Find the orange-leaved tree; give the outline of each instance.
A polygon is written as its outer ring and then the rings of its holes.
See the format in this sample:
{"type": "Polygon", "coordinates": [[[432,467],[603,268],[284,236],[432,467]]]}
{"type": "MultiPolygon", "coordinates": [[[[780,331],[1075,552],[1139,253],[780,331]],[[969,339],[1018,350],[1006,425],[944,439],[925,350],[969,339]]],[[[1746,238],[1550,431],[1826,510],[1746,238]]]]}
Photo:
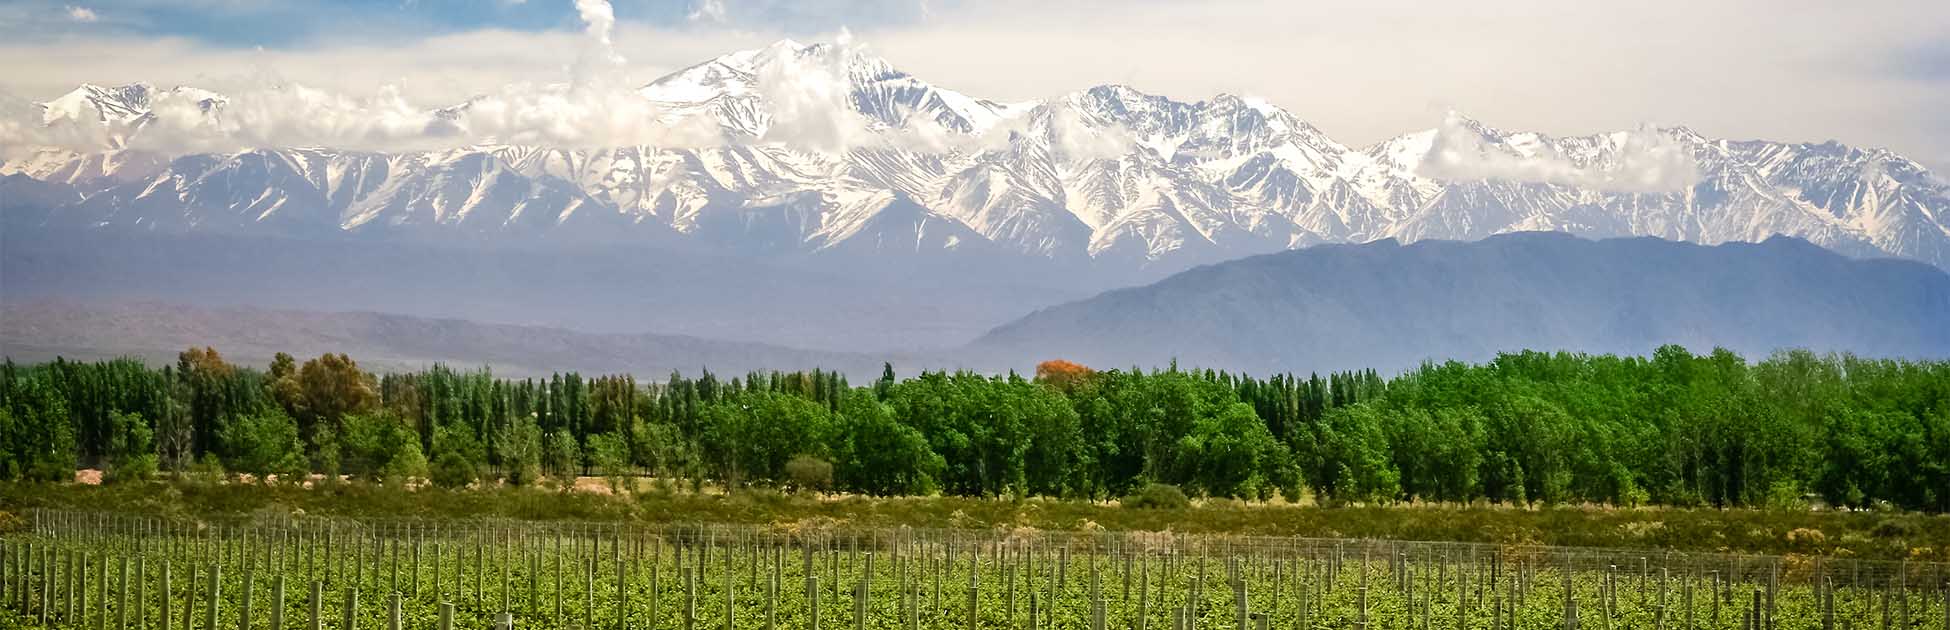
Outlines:
{"type": "Polygon", "coordinates": [[[1061,359],[1053,359],[1041,363],[1036,367],[1035,380],[1064,391],[1070,391],[1090,377],[1095,372],[1084,365],[1061,359]]]}

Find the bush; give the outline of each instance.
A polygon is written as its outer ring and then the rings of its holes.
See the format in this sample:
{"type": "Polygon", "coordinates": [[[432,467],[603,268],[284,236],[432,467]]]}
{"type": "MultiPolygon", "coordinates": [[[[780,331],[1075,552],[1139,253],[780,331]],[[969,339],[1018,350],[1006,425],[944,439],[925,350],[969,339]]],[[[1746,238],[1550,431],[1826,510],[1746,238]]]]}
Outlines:
{"type": "Polygon", "coordinates": [[[785,466],[785,470],[795,489],[823,491],[831,485],[833,478],[833,466],[827,461],[807,455],[799,455],[790,459],[785,466]]]}
{"type": "Polygon", "coordinates": [[[397,447],[392,457],[380,471],[381,476],[385,483],[400,485],[410,483],[412,479],[426,477],[429,473],[429,466],[416,439],[407,436],[397,447]]]}
{"type": "Polygon", "coordinates": [[[1916,524],[1907,520],[1898,518],[1884,518],[1875,525],[1871,532],[1873,536],[1882,539],[1904,539],[1915,537],[1919,531],[1916,524]]]}
{"type": "Polygon", "coordinates": [[[134,481],[143,481],[153,478],[158,472],[158,457],[151,453],[126,456],[112,461],[104,477],[104,483],[120,483],[134,481]]]}
{"type": "Polygon", "coordinates": [[[1121,505],[1128,508],[1149,509],[1183,509],[1189,507],[1190,503],[1186,494],[1176,486],[1159,483],[1150,483],[1131,495],[1122,500],[1121,505]]]}
{"type": "Polygon", "coordinates": [[[446,451],[437,457],[431,468],[430,474],[431,480],[435,485],[445,488],[463,488],[472,484],[478,479],[479,473],[472,461],[458,451],[446,451]]]}
{"type": "Polygon", "coordinates": [[[222,464],[215,455],[206,453],[203,457],[190,467],[191,478],[196,482],[212,486],[221,484],[227,478],[227,472],[222,464]]]}

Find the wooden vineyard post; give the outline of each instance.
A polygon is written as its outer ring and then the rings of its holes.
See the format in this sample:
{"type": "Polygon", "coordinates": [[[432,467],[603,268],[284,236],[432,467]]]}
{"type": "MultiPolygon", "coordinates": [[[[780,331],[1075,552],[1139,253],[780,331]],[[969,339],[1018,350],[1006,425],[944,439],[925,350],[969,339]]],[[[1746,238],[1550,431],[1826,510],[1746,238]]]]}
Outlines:
{"type": "MultiPolygon", "coordinates": [[[[856,584],[853,597],[854,619],[855,630],[865,630],[866,597],[869,591],[867,577],[862,577],[856,584]]],[[[872,556],[870,552],[867,557],[870,565],[872,556]]]]}
{"type": "Polygon", "coordinates": [[[431,553],[433,565],[430,583],[431,589],[430,593],[444,601],[448,600],[446,593],[446,586],[442,579],[442,568],[443,556],[438,538],[436,538],[432,546],[431,553]]]}
{"type": "Polygon", "coordinates": [[[222,569],[220,564],[212,567],[210,574],[209,598],[206,607],[206,614],[204,627],[208,630],[216,630],[220,606],[221,590],[221,577],[222,569]]]}
{"type": "Polygon", "coordinates": [[[1711,615],[1713,625],[1718,626],[1720,623],[1721,611],[1721,607],[1723,596],[1720,585],[1720,573],[1717,569],[1709,573],[1712,583],[1712,589],[1709,594],[1712,602],[1711,615]]]}
{"type": "Polygon", "coordinates": [[[147,580],[147,555],[136,558],[136,569],[135,624],[137,630],[146,630],[147,580]]]}
{"type": "MultiPolygon", "coordinates": [[[[1369,587],[1364,584],[1358,588],[1357,603],[1357,623],[1356,627],[1361,630],[1366,630],[1368,627],[1368,601],[1369,587]]],[[[1364,582],[1368,568],[1364,560],[1363,569],[1364,582]]]]}
{"type": "Polygon", "coordinates": [[[1692,630],[1694,627],[1695,616],[1694,601],[1694,580],[1690,575],[1685,578],[1683,585],[1683,606],[1685,610],[1685,629],[1692,630]]]}
{"type": "Polygon", "coordinates": [[[450,602],[444,602],[439,603],[438,614],[437,630],[453,630],[454,605],[450,602]]]}
{"type": "MultiPolygon", "coordinates": [[[[979,572],[971,570],[970,583],[968,591],[967,612],[967,630],[974,630],[979,627],[979,606],[978,602],[979,592],[979,572]]],[[[971,563],[979,562],[978,557],[971,556],[971,563]]]]}
{"type": "MultiPolygon", "coordinates": [[[[553,620],[559,626],[563,620],[562,581],[562,552],[561,538],[559,534],[554,539],[556,548],[553,557],[554,611],[553,620]]],[[[651,600],[653,604],[652,618],[655,618],[654,604],[655,600],[654,591],[651,600]]],[[[653,590],[655,581],[655,572],[653,568],[652,578],[653,590]]]]}
{"type": "Polygon", "coordinates": [[[273,583],[272,603],[270,615],[270,630],[284,630],[284,615],[286,588],[286,577],[281,573],[275,579],[273,583]]]}
{"type": "Polygon", "coordinates": [[[615,568],[617,592],[616,615],[616,622],[615,629],[620,630],[627,630],[628,611],[627,588],[627,582],[624,565],[620,555],[620,535],[612,537],[612,562],[615,568]]]}
{"type": "Polygon", "coordinates": [[[809,630],[819,630],[820,613],[818,600],[819,594],[818,579],[817,575],[807,575],[805,585],[809,618],[809,630]]]}
{"type": "Polygon", "coordinates": [[[680,582],[684,590],[684,604],[680,613],[682,630],[694,630],[695,618],[695,591],[696,585],[694,577],[695,567],[685,566],[680,569],[680,582]]]}
{"type": "Polygon", "coordinates": [[[309,630],[322,630],[323,582],[314,580],[310,586],[309,609],[309,630]]]}
{"type": "Polygon", "coordinates": [[[1766,622],[1765,610],[1763,606],[1763,590],[1757,588],[1752,595],[1750,606],[1752,621],[1751,625],[1756,630],[1764,630],[1766,622]]]}
{"type": "Polygon", "coordinates": [[[475,548],[474,595],[476,610],[484,608],[485,546],[477,532],[475,539],[475,548]]]}
{"type": "Polygon", "coordinates": [[[764,612],[765,616],[765,630],[776,630],[776,606],[780,588],[780,577],[778,564],[774,563],[767,587],[764,612]]]}
{"type": "Polygon", "coordinates": [[[120,570],[118,584],[118,596],[116,606],[116,630],[127,630],[128,626],[127,611],[130,570],[130,560],[123,556],[120,560],[120,570]]]}
{"type": "Polygon", "coordinates": [[[171,595],[171,562],[166,558],[163,563],[159,591],[159,611],[158,627],[162,630],[171,630],[171,620],[170,613],[172,602],[170,601],[171,595]]]}
{"type": "MultiPolygon", "coordinates": [[[[1249,607],[1248,596],[1245,581],[1242,576],[1235,575],[1232,579],[1233,583],[1235,610],[1238,629],[1243,630],[1250,630],[1249,607]]],[[[1238,566],[1234,564],[1235,574],[1238,566]]]]}
{"type": "Polygon", "coordinates": [[[1016,575],[1018,567],[1015,563],[1011,562],[999,569],[1005,577],[1004,615],[1010,624],[1014,622],[1016,608],[1016,575]]]}
{"type": "Polygon", "coordinates": [[[78,626],[85,625],[90,614],[87,597],[89,585],[88,581],[89,569],[91,565],[90,554],[83,553],[73,557],[77,568],[73,573],[73,581],[71,592],[74,596],[71,600],[70,616],[73,623],[78,626]]]}
{"type": "Polygon", "coordinates": [[[254,565],[247,563],[243,573],[243,586],[241,602],[239,610],[238,630],[250,630],[250,620],[252,615],[253,583],[253,571],[254,565]]]}
{"type": "MultiPolygon", "coordinates": [[[[725,606],[724,613],[724,630],[735,630],[735,598],[736,574],[732,571],[726,571],[724,578],[725,606]]],[[[726,551],[728,560],[733,548],[728,546],[726,551]]]]}
{"type": "Polygon", "coordinates": [[[401,605],[401,597],[399,593],[395,592],[389,596],[388,607],[389,616],[388,621],[388,630],[402,630],[403,623],[401,605]]]}
{"type": "Polygon", "coordinates": [[[356,613],[360,592],[358,588],[347,589],[342,612],[342,622],[339,630],[356,630],[356,613]]]}
{"type": "Polygon", "coordinates": [[[1577,630],[1579,625],[1577,602],[1569,571],[1565,570],[1563,582],[1565,594],[1563,620],[1564,630],[1577,630]]]}

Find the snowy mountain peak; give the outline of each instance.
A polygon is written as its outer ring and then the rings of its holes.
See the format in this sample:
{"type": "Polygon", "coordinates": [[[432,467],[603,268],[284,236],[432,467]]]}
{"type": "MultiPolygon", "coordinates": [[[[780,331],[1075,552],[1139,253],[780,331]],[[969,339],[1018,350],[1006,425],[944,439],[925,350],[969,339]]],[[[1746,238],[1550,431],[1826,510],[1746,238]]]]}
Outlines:
{"type": "MultiPolygon", "coordinates": [[[[1684,127],[1650,127],[1578,136],[1502,130],[1452,111],[1435,127],[1353,149],[1265,99],[1226,93],[1190,103],[1110,83],[1035,102],[1002,104],[931,84],[852,44],[781,41],[686,67],[620,96],[627,108],[545,110],[566,117],[600,114],[652,117],[660,124],[702,126],[714,142],[574,149],[505,139],[436,150],[261,149],[231,153],[147,154],[126,141],[184,117],[157,113],[186,103],[212,115],[228,106],[225,96],[188,87],[85,85],[38,107],[0,107],[0,115],[29,118],[51,128],[101,126],[108,151],[73,151],[66,144],[11,153],[0,164],[0,176],[20,174],[60,190],[0,196],[0,220],[31,216],[35,224],[279,233],[377,233],[436,239],[455,232],[515,237],[540,233],[595,239],[687,238],[740,251],[988,252],[1109,264],[1173,267],[1316,243],[1478,238],[1503,232],[1553,230],[1597,237],[1640,235],[1707,243],[1796,236],[1849,254],[1902,256],[1950,267],[1950,187],[1914,162],[1890,152],[1843,145],[1716,140],[1684,127]],[[20,199],[66,200],[23,212],[20,199]]],[[[478,100],[422,113],[443,128],[463,127],[478,100]]],[[[568,88],[543,86],[541,102],[565,101],[568,88]]],[[[388,110],[414,126],[426,120],[388,110]]]]}
{"type": "Polygon", "coordinates": [[[43,122],[49,124],[63,120],[104,123],[129,123],[149,112],[154,85],[144,82],[138,82],[114,87],[85,84],[62,96],[40,104],[44,111],[43,122]]]}

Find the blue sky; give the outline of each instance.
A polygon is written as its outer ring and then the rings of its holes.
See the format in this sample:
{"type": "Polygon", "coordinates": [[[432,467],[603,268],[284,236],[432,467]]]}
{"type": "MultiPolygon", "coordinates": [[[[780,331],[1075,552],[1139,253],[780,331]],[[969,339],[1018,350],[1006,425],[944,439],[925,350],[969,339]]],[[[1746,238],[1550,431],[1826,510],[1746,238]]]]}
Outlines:
{"type": "MultiPolygon", "coordinates": [[[[1642,123],[1683,124],[1714,136],[1889,146],[1943,171],[1950,165],[1950,1],[1910,0],[1849,4],[1803,0],[1649,0],[1631,3],[1569,3],[1541,0],[1485,0],[1467,3],[1249,0],[1170,2],[1159,0],[614,0],[617,51],[626,57],[629,80],[642,81],[712,56],[786,37],[821,40],[844,28],[901,68],[941,85],[997,100],[1044,98],[1102,83],[1121,83],[1191,101],[1225,91],[1263,96],[1352,144],[1436,125],[1453,108],[1500,127],[1568,134],[1630,128],[1642,123]]],[[[0,57],[10,60],[0,91],[31,99],[50,98],[78,83],[142,81],[224,86],[271,78],[356,94],[395,88],[419,104],[439,105],[510,83],[558,81],[580,51],[582,23],[572,0],[12,0],[0,3],[0,57]]]]}
{"type": "MultiPolygon", "coordinates": [[[[377,40],[430,37],[484,29],[536,32],[577,29],[582,27],[572,3],[558,0],[179,0],[16,0],[0,12],[12,18],[0,30],[11,37],[46,41],[74,34],[110,34],[155,37],[184,37],[209,46],[239,48],[295,48],[360,39],[377,40]]],[[[928,5],[916,2],[879,2],[867,0],[810,0],[806,2],[695,2],[691,0],[611,0],[618,21],[677,27],[715,18],[783,32],[820,33],[846,26],[857,28],[899,23],[919,18],[928,5]]]]}

